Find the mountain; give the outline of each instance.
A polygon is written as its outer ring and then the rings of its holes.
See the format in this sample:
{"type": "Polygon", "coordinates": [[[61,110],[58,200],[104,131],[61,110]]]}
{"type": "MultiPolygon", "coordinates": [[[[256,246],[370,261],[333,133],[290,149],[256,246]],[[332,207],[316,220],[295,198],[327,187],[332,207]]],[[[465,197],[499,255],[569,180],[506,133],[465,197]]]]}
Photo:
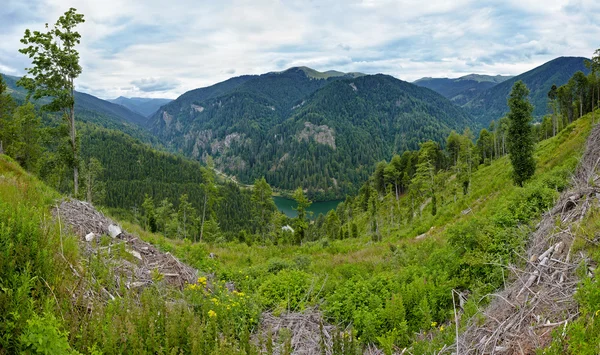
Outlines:
{"type": "Polygon", "coordinates": [[[281,72],[235,78],[209,87],[188,92],[162,108],[150,118],[150,129],[163,143],[188,156],[203,160],[209,155],[213,157],[217,168],[246,184],[264,175],[273,187],[290,190],[302,185],[317,199],[331,199],[356,189],[359,183],[368,177],[376,161],[390,158],[394,152],[418,148],[419,143],[428,139],[443,142],[451,129],[461,130],[470,124],[468,115],[444,97],[430,90],[384,75],[362,75],[354,73],[339,75],[314,74],[312,69],[299,67],[281,72]]]}
{"type": "Polygon", "coordinates": [[[148,117],[155,113],[160,107],[172,101],[171,99],[151,98],[143,98],[135,97],[129,98],[121,96],[119,97],[108,101],[125,107],[132,111],[137,113],[145,117],[148,117]]]}
{"type": "MultiPolygon", "coordinates": [[[[147,118],[124,107],[82,92],[75,91],[75,109],[76,119],[85,122],[93,123],[109,129],[116,129],[124,132],[145,142],[155,142],[156,140],[143,127],[147,122],[147,118]]],[[[1,74],[7,85],[9,93],[19,102],[24,101],[27,93],[23,88],[16,85],[19,78],[14,76],[1,74]]],[[[49,99],[42,99],[40,103],[46,103],[49,99]]]]}
{"type": "Polygon", "coordinates": [[[474,74],[470,74],[465,76],[457,78],[432,78],[428,77],[420,79],[414,82],[414,84],[434,90],[455,103],[459,105],[463,105],[469,101],[480,92],[492,87],[499,83],[500,83],[513,77],[511,76],[504,76],[498,75],[494,76],[474,74]]]}
{"type": "Polygon", "coordinates": [[[547,94],[553,84],[560,86],[568,82],[575,72],[582,71],[587,74],[590,71],[585,67],[584,62],[587,58],[579,57],[559,57],[540,66],[496,85],[480,93],[463,106],[473,117],[480,124],[486,126],[493,120],[497,120],[503,116],[508,112],[507,99],[515,82],[522,80],[530,90],[530,101],[534,106],[533,117],[541,117],[548,113],[547,101],[548,102],[547,94]]]}

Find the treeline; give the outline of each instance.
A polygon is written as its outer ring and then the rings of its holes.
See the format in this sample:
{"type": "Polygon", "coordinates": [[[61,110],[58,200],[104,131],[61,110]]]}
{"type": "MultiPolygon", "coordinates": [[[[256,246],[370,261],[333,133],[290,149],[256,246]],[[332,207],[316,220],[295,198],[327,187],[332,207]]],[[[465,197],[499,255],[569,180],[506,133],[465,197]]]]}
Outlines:
{"type": "Polygon", "coordinates": [[[588,113],[593,113],[600,103],[600,49],[595,51],[594,55],[591,60],[586,60],[585,65],[590,71],[587,76],[581,71],[576,72],[565,85],[558,87],[554,84],[548,93],[550,115],[545,116],[541,124],[536,127],[537,135],[539,139],[544,139],[555,135],[563,128],[570,123],[588,113]]]}

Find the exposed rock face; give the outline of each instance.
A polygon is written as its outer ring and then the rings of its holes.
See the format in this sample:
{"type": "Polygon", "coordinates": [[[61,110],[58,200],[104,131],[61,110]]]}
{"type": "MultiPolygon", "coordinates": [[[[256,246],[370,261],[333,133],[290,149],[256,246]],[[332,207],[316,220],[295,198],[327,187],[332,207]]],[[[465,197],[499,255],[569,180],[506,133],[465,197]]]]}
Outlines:
{"type": "Polygon", "coordinates": [[[348,84],[352,87],[353,91],[357,92],[358,90],[355,84],[353,83],[348,84]]]}
{"type": "Polygon", "coordinates": [[[213,154],[218,153],[223,153],[226,149],[230,147],[233,142],[242,140],[243,136],[238,133],[232,133],[228,135],[222,140],[216,140],[211,143],[211,150],[213,154]]]}
{"type": "Polygon", "coordinates": [[[195,158],[199,158],[201,149],[206,149],[209,145],[213,139],[213,134],[212,130],[202,130],[200,131],[191,131],[184,136],[185,142],[187,144],[193,144],[192,155],[195,158]]]}
{"type": "Polygon", "coordinates": [[[173,115],[172,117],[168,112],[164,111],[163,112],[162,118],[165,123],[165,124],[167,128],[169,127],[173,119],[173,115]]]}
{"type": "Polygon", "coordinates": [[[199,113],[203,112],[204,111],[204,107],[198,105],[192,104],[191,107],[193,110],[199,113]]]}
{"type": "Polygon", "coordinates": [[[298,141],[306,140],[307,141],[311,138],[315,140],[317,143],[330,146],[334,151],[336,148],[334,130],[326,125],[322,125],[318,126],[313,124],[309,122],[304,122],[304,129],[298,133],[297,137],[298,141]]]}

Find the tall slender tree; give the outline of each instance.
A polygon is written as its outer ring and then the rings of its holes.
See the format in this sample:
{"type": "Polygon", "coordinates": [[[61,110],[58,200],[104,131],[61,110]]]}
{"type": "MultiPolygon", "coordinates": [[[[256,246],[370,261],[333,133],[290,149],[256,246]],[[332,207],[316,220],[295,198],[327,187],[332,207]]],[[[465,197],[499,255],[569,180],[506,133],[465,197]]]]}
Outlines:
{"type": "Polygon", "coordinates": [[[508,148],[513,169],[513,179],[516,184],[520,186],[534,174],[535,170],[535,161],[533,156],[534,144],[532,133],[531,124],[533,107],[528,99],[529,90],[525,84],[521,81],[517,81],[514,85],[508,99],[508,105],[510,110],[508,114],[508,118],[510,122],[508,133],[508,148]]]}
{"type": "Polygon", "coordinates": [[[553,135],[554,137],[557,133],[557,116],[556,118],[557,104],[558,90],[557,85],[553,84],[549,92],[548,91],[549,105],[552,110],[552,119],[553,131],[553,135]]]}
{"type": "Polygon", "coordinates": [[[46,32],[26,30],[21,42],[28,47],[20,49],[21,53],[28,55],[32,62],[32,68],[25,68],[30,77],[26,76],[19,80],[18,84],[29,91],[28,99],[31,95],[35,99],[51,96],[52,100],[49,104],[44,105],[44,109],[54,112],[62,112],[69,125],[71,146],[73,157],[74,195],[78,194],[78,149],[75,122],[74,80],[81,74],[82,69],[79,63],[79,54],[74,47],[80,43],[81,35],[74,30],[77,25],[84,22],[84,16],[76,12],[75,8],[71,8],[60,17],[51,29],[46,23],[46,32]]]}
{"type": "Polygon", "coordinates": [[[257,230],[261,235],[264,243],[265,237],[265,232],[268,228],[269,222],[276,207],[272,197],[272,189],[263,176],[262,178],[255,180],[252,198],[252,202],[254,202],[256,206],[256,215],[255,215],[257,230]]]}
{"type": "Polygon", "coordinates": [[[297,208],[296,208],[298,216],[296,217],[295,224],[295,242],[299,244],[304,238],[307,227],[308,229],[307,213],[307,209],[311,206],[311,201],[305,196],[304,192],[300,186],[294,192],[292,196],[297,203],[297,208]]]}

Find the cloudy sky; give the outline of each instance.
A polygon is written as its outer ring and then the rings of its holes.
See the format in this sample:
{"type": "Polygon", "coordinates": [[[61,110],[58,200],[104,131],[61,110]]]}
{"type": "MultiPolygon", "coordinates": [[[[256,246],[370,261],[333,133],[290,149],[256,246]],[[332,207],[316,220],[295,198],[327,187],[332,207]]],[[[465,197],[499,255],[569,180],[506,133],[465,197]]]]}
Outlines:
{"type": "Polygon", "coordinates": [[[71,6],[85,15],[86,22],[78,28],[83,40],[79,47],[83,72],[77,81],[77,89],[104,98],[131,96],[175,98],[187,90],[213,84],[233,76],[264,73],[304,65],[323,71],[330,69],[388,74],[410,82],[424,76],[455,77],[471,73],[516,75],[559,56],[590,56],[600,45],[600,3],[596,0],[499,0],[495,1],[447,0],[239,0],[204,1],[200,0],[69,0],[4,0],[0,10],[0,72],[22,76],[29,60],[18,51],[25,28],[42,30],[45,22],[52,23],[71,6]]]}

